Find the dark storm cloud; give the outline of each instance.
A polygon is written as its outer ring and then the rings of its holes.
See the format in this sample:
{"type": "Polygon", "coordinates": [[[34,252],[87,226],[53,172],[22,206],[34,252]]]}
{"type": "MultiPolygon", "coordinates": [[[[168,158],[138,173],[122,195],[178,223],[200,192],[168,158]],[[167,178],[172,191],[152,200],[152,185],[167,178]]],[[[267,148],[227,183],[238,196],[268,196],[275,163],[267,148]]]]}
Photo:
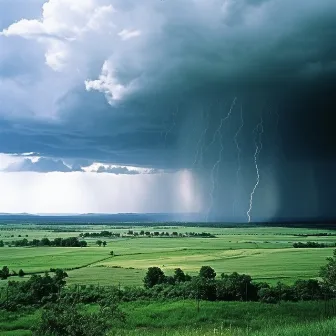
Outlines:
{"type": "MultiPolygon", "coordinates": [[[[113,21],[120,31],[130,29],[140,32],[138,36],[121,42],[115,31],[104,26],[104,17],[99,21],[102,26],[78,38],[72,28],[81,26],[64,18],[65,34],[74,34],[75,42],[60,46],[39,41],[46,54],[55,50],[68,58],[54,61],[50,66],[67,67],[67,75],[79,67],[79,72],[89,68],[81,82],[77,82],[57,99],[57,118],[52,121],[15,119],[9,109],[9,97],[0,93],[0,97],[4,103],[1,113],[6,115],[7,121],[0,121],[0,152],[10,153],[37,152],[43,156],[90,160],[114,164],[162,168],[193,168],[198,175],[201,191],[207,199],[211,186],[210,174],[221,149],[218,136],[214,138],[221,120],[228,112],[231,103],[236,96],[237,102],[230,117],[220,131],[223,145],[222,162],[218,169],[213,208],[214,216],[231,218],[236,186],[237,150],[233,140],[240,123],[240,106],[243,108],[245,123],[239,138],[242,151],[242,185],[237,218],[244,218],[251,191],[255,183],[253,130],[262,115],[264,119],[263,149],[259,157],[261,173],[260,187],[255,196],[254,217],[264,219],[275,217],[320,216],[335,214],[330,199],[336,199],[334,178],[335,142],[334,124],[336,80],[336,2],[332,0],[314,1],[290,0],[246,1],[153,1],[139,4],[131,1],[116,1],[112,3],[118,11],[105,22],[113,21]],[[277,197],[272,204],[270,194],[277,197]],[[318,194],[318,201],[310,194],[318,194]]],[[[39,34],[49,32],[50,36],[63,34],[58,27],[37,26],[38,34],[24,23],[7,28],[7,42],[20,36],[29,39],[23,43],[37,43],[39,34]]],[[[8,59],[2,76],[7,78],[20,69],[20,60],[15,67],[8,59]]],[[[54,9],[55,17],[62,17],[67,8],[65,4],[54,9]]],[[[98,8],[113,1],[91,1],[98,8]]],[[[0,35],[0,43],[5,37],[0,35]]]]}

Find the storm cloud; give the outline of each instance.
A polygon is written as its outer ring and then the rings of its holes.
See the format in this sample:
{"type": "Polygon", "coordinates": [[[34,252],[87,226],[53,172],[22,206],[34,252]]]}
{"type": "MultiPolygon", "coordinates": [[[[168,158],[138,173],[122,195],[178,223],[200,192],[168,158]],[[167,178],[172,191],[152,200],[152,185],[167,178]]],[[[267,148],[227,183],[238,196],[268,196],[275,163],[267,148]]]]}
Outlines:
{"type": "MultiPolygon", "coordinates": [[[[209,0],[167,1],[149,0],[145,2],[118,0],[51,0],[44,3],[31,1],[34,9],[26,15],[13,16],[13,22],[2,22],[1,45],[7,45],[6,53],[0,53],[0,82],[1,117],[0,130],[0,153],[36,152],[45,157],[99,161],[117,165],[126,165],[169,170],[190,169],[194,173],[197,192],[201,195],[204,213],[211,214],[210,219],[245,220],[256,178],[254,155],[257,135],[252,131],[263,118],[262,149],[258,157],[261,179],[255,194],[252,214],[254,219],[265,220],[284,218],[333,217],[336,213],[332,200],[336,198],[335,171],[335,135],[332,116],[335,112],[336,65],[336,4],[334,0],[311,1],[269,0],[209,0]],[[221,124],[234,100],[235,102],[229,117],[221,124]],[[27,54],[25,58],[18,58],[23,49],[27,54]],[[241,153],[239,170],[238,149],[241,153]]],[[[6,11],[15,12],[14,7],[6,4],[6,11]]]]}

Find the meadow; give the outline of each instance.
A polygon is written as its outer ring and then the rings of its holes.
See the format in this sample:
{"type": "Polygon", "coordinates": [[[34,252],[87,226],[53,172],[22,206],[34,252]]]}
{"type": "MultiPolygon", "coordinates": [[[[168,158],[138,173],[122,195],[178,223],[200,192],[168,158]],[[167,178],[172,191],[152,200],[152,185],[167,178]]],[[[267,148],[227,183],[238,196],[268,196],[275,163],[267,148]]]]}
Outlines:
{"type": "MultiPolygon", "coordinates": [[[[142,226],[74,225],[51,226],[31,225],[12,225],[0,225],[0,241],[9,242],[25,237],[29,240],[46,238],[53,239],[59,237],[79,237],[80,233],[92,233],[107,230],[125,236],[121,238],[85,238],[89,246],[84,248],[62,247],[0,247],[0,256],[1,266],[6,265],[12,272],[21,269],[28,274],[45,272],[52,268],[62,268],[68,270],[68,284],[92,284],[111,285],[121,283],[122,286],[135,285],[142,285],[142,279],[148,267],[158,266],[167,274],[171,274],[175,268],[179,267],[194,276],[203,265],[208,265],[214,268],[218,274],[235,272],[249,274],[256,280],[274,283],[280,280],[286,283],[291,283],[298,279],[316,278],[321,265],[325,263],[325,259],[332,255],[333,248],[293,248],[293,243],[313,241],[331,244],[336,242],[336,236],[314,236],[318,234],[335,234],[334,230],[282,228],[278,227],[218,228],[163,226],[142,226]],[[176,238],[146,237],[135,237],[127,235],[129,230],[136,232],[141,231],[179,233],[194,232],[198,233],[205,232],[213,234],[216,238],[181,237],[176,238]],[[107,247],[98,247],[96,243],[97,239],[107,240],[107,247]],[[110,256],[110,251],[114,251],[114,256],[110,256]]],[[[7,281],[0,281],[0,286],[4,286],[7,281]]]]}
{"type": "MultiPolygon", "coordinates": [[[[193,335],[252,336],[308,336],[312,335],[327,336],[335,336],[336,322],[330,305],[326,306],[324,302],[310,302],[288,303],[283,302],[280,304],[272,305],[253,302],[212,302],[202,301],[198,312],[195,302],[191,300],[184,301],[148,302],[139,302],[121,303],[120,308],[126,315],[126,323],[118,323],[111,325],[111,330],[107,335],[112,336],[189,336],[193,335]]],[[[41,310],[19,313],[4,312],[0,317],[0,336],[32,336],[31,328],[38,323],[41,317],[41,310]]],[[[87,305],[82,308],[89,313],[97,309],[96,305],[87,305]]]]}
{"type": "MultiPolygon", "coordinates": [[[[42,274],[52,268],[62,268],[68,272],[67,285],[132,286],[143,286],[143,279],[149,266],[158,266],[168,275],[173,274],[175,268],[181,268],[190,275],[196,275],[201,267],[205,265],[213,267],[218,274],[237,272],[251,275],[254,281],[261,281],[273,284],[279,281],[290,284],[299,279],[318,278],[320,267],[326,263],[326,258],[332,256],[334,247],[316,248],[292,248],[295,242],[317,242],[329,245],[336,242],[335,231],[328,230],[280,227],[248,227],[228,228],[171,226],[83,225],[0,225],[0,238],[6,245],[0,248],[0,266],[8,266],[10,270],[17,272],[22,268],[26,274],[23,278],[16,276],[0,281],[0,290],[5,294],[8,280],[26,281],[32,274],[42,274]],[[121,235],[115,238],[99,237],[85,237],[88,247],[13,247],[11,242],[25,238],[29,240],[47,238],[51,240],[56,238],[81,237],[86,233],[99,233],[103,230],[121,235]],[[178,235],[183,235],[189,232],[199,233],[206,232],[216,237],[212,238],[198,237],[171,237],[173,232],[178,235]],[[154,234],[149,237],[130,235],[130,231],[138,233],[143,230],[154,234]],[[105,240],[108,245],[98,247],[97,239],[105,240]],[[169,237],[156,236],[162,232],[169,233],[169,237]]],[[[110,336],[156,336],[170,335],[174,336],[209,335],[238,336],[248,335],[255,336],[308,336],[316,335],[327,336],[336,335],[335,302],[281,302],[277,304],[267,304],[259,302],[217,302],[201,301],[198,312],[196,301],[192,300],[152,301],[120,302],[120,309],[127,315],[126,324],[111,324],[110,336]]],[[[41,309],[30,308],[17,312],[3,311],[0,318],[0,336],[32,336],[31,328],[41,320],[41,309]]],[[[98,309],[95,304],[82,306],[88,313],[98,309]]]]}

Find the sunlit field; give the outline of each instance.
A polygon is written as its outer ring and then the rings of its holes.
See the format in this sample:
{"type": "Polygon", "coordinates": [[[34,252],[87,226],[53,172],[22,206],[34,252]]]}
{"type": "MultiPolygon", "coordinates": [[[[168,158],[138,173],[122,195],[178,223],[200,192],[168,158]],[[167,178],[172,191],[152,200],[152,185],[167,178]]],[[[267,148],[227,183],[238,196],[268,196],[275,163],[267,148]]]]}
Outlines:
{"type": "MultiPolygon", "coordinates": [[[[12,272],[22,269],[27,273],[42,273],[52,268],[62,268],[68,271],[68,284],[93,284],[110,285],[120,283],[124,286],[131,285],[142,285],[142,279],[148,267],[157,266],[161,268],[169,275],[177,266],[192,275],[197,273],[201,266],[208,265],[214,268],[219,276],[222,272],[230,273],[235,271],[251,275],[255,280],[273,283],[280,281],[291,283],[300,278],[316,278],[320,267],[332,253],[333,248],[293,248],[293,243],[312,241],[329,244],[336,243],[336,236],[313,236],[318,233],[334,233],[333,231],[323,230],[261,227],[241,228],[211,228],[164,226],[152,227],[147,226],[119,227],[103,225],[72,226],[2,225],[0,229],[0,240],[7,242],[25,238],[29,240],[46,238],[53,239],[60,237],[79,237],[79,233],[109,231],[122,234],[123,238],[85,238],[89,247],[78,248],[68,247],[10,247],[6,245],[0,249],[1,266],[7,265],[12,272]],[[184,234],[188,232],[205,232],[213,234],[216,238],[174,237],[133,237],[128,234],[130,230],[134,232],[146,231],[184,234]],[[105,240],[108,245],[99,247],[96,243],[97,239],[105,240]],[[303,234],[312,236],[298,236],[303,234]],[[109,253],[113,250],[114,256],[109,253]]],[[[7,281],[0,281],[0,285],[4,285],[7,281]]]]}

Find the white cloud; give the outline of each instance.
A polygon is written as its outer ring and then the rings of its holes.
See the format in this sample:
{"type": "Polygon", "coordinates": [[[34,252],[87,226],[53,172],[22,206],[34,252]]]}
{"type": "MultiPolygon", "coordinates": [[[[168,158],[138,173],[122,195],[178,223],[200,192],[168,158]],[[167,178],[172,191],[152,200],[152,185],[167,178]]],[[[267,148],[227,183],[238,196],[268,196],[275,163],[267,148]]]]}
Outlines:
{"type": "Polygon", "coordinates": [[[63,160],[59,160],[47,158],[23,158],[19,161],[15,162],[9,164],[3,171],[8,172],[36,172],[40,173],[57,172],[64,172],[79,171],[82,170],[77,168],[73,170],[72,168],[64,164],[63,160]]]}
{"type": "Polygon", "coordinates": [[[130,30],[124,29],[118,33],[122,40],[127,40],[132,38],[137,37],[141,35],[141,32],[138,30],[130,30]]]}
{"type": "Polygon", "coordinates": [[[115,74],[116,72],[114,68],[113,70],[113,66],[110,61],[106,61],[103,66],[101,74],[98,80],[85,80],[85,86],[87,91],[96,90],[104,93],[108,101],[112,105],[116,101],[121,100],[124,96],[126,94],[132,91],[132,87],[134,90],[135,82],[129,84],[129,85],[125,86],[119,83],[115,74]]]}
{"type": "Polygon", "coordinates": [[[112,5],[103,5],[103,1],[95,0],[49,0],[43,6],[42,20],[29,20],[23,19],[13,24],[3,31],[2,34],[8,37],[13,36],[20,36],[27,39],[33,39],[41,43],[45,46],[46,50],[45,56],[46,62],[53,70],[58,71],[67,69],[73,65],[72,61],[76,61],[76,49],[78,45],[85,44],[90,33],[105,33],[107,29],[114,28],[112,16],[115,11],[112,5]]]}
{"type": "Polygon", "coordinates": [[[4,169],[10,165],[13,164],[17,163],[21,161],[21,158],[16,156],[0,153],[0,171],[4,169]]]}

